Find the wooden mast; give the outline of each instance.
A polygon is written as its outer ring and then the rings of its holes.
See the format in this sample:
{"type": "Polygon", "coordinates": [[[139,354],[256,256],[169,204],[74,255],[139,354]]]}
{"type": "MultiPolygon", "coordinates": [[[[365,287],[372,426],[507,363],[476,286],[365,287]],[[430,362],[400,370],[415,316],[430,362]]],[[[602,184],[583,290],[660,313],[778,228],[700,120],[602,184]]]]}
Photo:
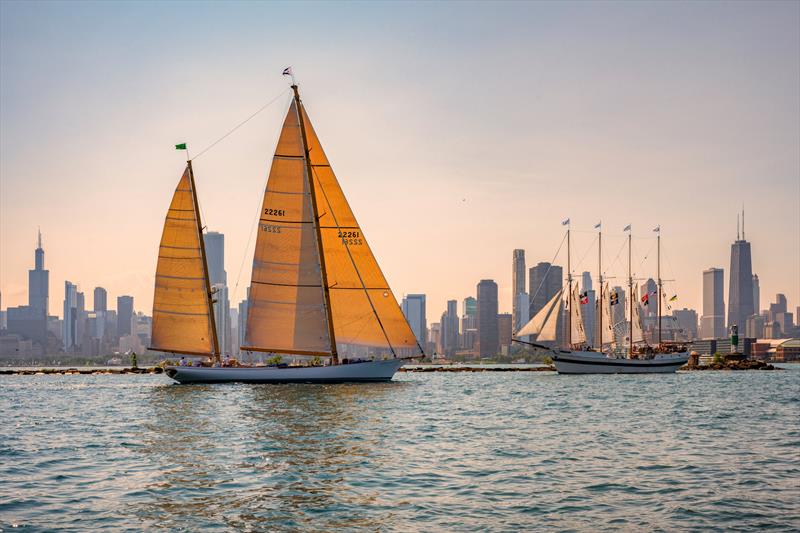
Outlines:
{"type": "Polygon", "coordinates": [[[213,348],[213,359],[218,362],[220,361],[220,354],[213,304],[214,302],[210,284],[206,253],[204,243],[203,228],[196,191],[191,159],[187,163],[195,213],[199,241],[201,253],[208,306],[211,328],[211,333],[213,348]]]}
{"type": "Polygon", "coordinates": [[[632,355],[633,351],[633,305],[634,297],[633,290],[632,267],[631,242],[631,229],[629,229],[628,242],[629,253],[628,255],[629,291],[629,315],[630,319],[629,326],[629,352],[628,350],[629,359],[632,355]]]}
{"type": "Polygon", "coordinates": [[[598,235],[598,267],[599,289],[599,293],[598,304],[596,312],[599,319],[599,328],[598,332],[599,338],[599,351],[602,352],[603,348],[603,337],[602,312],[603,292],[602,259],[602,230],[599,228],[598,235]]]}
{"type": "Polygon", "coordinates": [[[568,341],[567,345],[568,349],[572,350],[572,315],[573,311],[572,286],[571,261],[570,238],[570,227],[568,221],[567,237],[568,251],[567,249],[568,259],[568,294],[567,298],[568,306],[568,322],[567,326],[568,334],[568,341]]]}
{"type": "Polygon", "coordinates": [[[306,172],[308,179],[308,184],[312,206],[312,212],[314,221],[321,274],[321,280],[323,287],[325,306],[331,350],[332,364],[338,364],[338,355],[330,302],[330,294],[321,231],[320,227],[316,194],[313,179],[313,168],[311,164],[306,130],[302,111],[301,102],[297,85],[295,83],[290,87],[293,89],[300,127],[306,166],[306,172]]]}
{"type": "Polygon", "coordinates": [[[658,346],[660,346],[662,342],[662,327],[661,310],[662,288],[662,281],[660,273],[660,224],[657,228],[658,232],[657,237],[657,268],[658,288],[657,311],[657,333],[658,346]]]}

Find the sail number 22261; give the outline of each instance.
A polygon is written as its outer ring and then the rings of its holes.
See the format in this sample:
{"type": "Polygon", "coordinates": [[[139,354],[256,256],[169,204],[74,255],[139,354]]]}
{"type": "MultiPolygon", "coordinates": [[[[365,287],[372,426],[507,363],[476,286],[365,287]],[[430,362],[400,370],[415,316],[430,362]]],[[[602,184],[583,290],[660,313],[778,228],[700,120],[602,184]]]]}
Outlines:
{"type": "Polygon", "coordinates": [[[346,231],[338,230],[338,236],[344,245],[363,245],[363,240],[360,231],[346,231]]]}

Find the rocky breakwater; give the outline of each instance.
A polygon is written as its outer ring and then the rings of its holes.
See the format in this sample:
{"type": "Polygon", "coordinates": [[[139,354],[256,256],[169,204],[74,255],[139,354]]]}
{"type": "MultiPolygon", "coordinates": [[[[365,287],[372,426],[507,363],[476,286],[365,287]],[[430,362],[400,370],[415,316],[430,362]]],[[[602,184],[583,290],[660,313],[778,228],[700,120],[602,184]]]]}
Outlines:
{"type": "Polygon", "coordinates": [[[695,365],[686,365],[679,370],[699,371],[704,370],[780,370],[780,369],[766,362],[758,360],[731,360],[723,362],[717,362],[706,365],[699,364],[695,365]]]}
{"type": "Polygon", "coordinates": [[[104,375],[127,374],[160,374],[164,370],[160,367],[150,367],[148,368],[104,368],[88,369],[66,368],[25,369],[20,369],[0,370],[0,375],[104,375]]]}

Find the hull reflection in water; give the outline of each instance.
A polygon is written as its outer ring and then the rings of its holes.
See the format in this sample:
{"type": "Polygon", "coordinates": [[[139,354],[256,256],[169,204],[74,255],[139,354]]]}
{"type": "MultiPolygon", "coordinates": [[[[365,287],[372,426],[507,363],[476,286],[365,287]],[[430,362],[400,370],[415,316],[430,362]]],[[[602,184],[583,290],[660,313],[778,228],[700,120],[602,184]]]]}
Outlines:
{"type": "Polygon", "coordinates": [[[651,359],[633,359],[609,357],[599,352],[566,352],[562,351],[552,356],[553,362],[559,374],[606,374],[673,373],[678,369],[686,364],[688,360],[688,355],[684,353],[668,354],[660,354],[651,359]]]}
{"type": "Polygon", "coordinates": [[[379,382],[390,381],[395,373],[404,363],[404,359],[392,359],[383,361],[371,361],[328,366],[306,367],[194,367],[170,366],[165,369],[166,375],[181,383],[218,383],[229,382],[252,383],[335,383],[358,382],[379,382]]]}

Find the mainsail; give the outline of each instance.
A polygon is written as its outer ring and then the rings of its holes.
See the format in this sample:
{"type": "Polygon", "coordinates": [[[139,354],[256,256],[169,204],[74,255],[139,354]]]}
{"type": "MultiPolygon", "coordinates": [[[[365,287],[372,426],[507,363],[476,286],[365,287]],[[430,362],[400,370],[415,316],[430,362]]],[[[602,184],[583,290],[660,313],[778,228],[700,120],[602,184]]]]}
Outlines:
{"type": "Polygon", "coordinates": [[[208,279],[202,232],[191,165],[189,162],[176,189],[165,220],[158,256],[153,304],[151,344],[150,349],[158,351],[217,356],[218,350],[208,279]]]}
{"type": "Polygon", "coordinates": [[[420,355],[422,351],[395,298],[351,210],[297,93],[288,111],[273,161],[264,198],[254,260],[244,350],[350,357],[389,354],[396,357],[420,355]]]}

